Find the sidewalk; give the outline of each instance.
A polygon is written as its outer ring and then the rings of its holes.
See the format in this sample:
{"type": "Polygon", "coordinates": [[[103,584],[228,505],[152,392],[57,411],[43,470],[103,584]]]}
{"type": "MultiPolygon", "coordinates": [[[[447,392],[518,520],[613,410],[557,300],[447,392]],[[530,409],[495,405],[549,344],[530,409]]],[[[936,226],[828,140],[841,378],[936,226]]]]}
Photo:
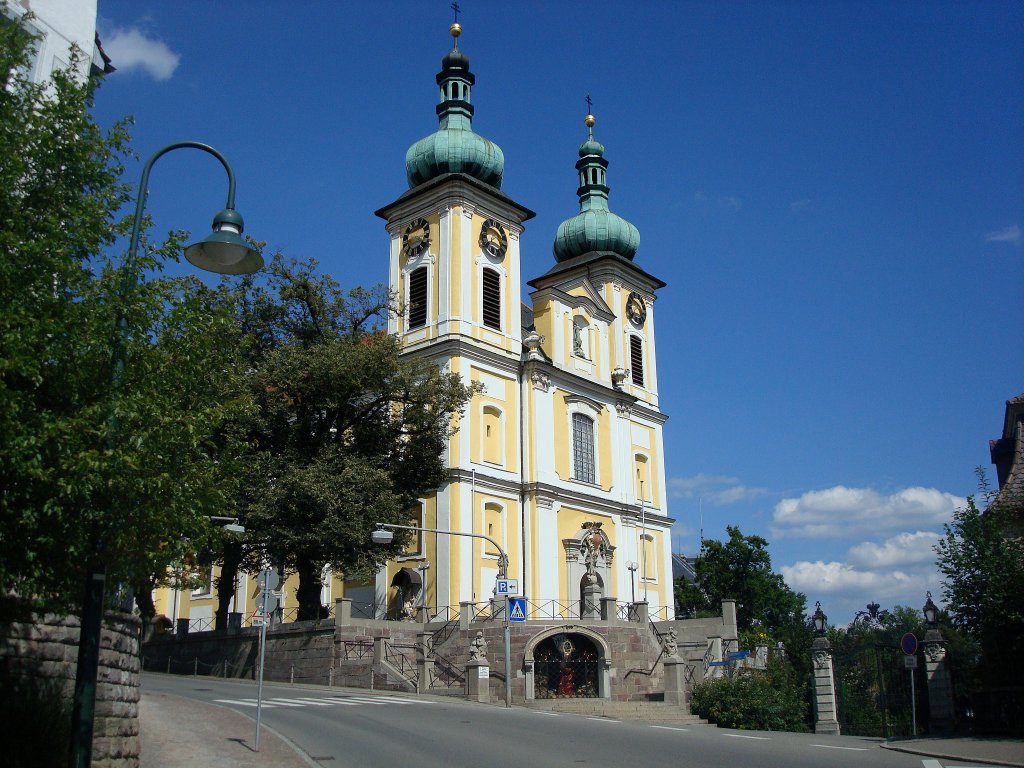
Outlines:
{"type": "Polygon", "coordinates": [[[942,759],[968,763],[982,763],[991,765],[1010,766],[1024,768],[1024,741],[1008,739],[964,738],[927,738],[887,742],[882,744],[883,748],[942,759]]]}
{"type": "Polygon", "coordinates": [[[168,694],[143,692],[139,706],[139,717],[141,748],[141,768],[252,768],[309,768],[320,764],[309,759],[296,747],[263,726],[260,733],[260,752],[254,752],[255,721],[229,709],[168,694]]]}

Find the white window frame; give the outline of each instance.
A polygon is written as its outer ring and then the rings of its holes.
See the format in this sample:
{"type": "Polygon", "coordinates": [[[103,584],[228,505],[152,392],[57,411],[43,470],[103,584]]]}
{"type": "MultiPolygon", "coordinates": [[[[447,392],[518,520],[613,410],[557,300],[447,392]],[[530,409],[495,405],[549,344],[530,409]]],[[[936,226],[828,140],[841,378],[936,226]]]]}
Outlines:
{"type": "Polygon", "coordinates": [[[505,435],[505,412],[501,406],[493,402],[481,402],[478,412],[479,426],[479,454],[477,463],[503,467],[506,466],[505,435]],[[499,462],[495,463],[487,460],[486,455],[486,412],[489,409],[497,412],[498,420],[499,462]]]}
{"type": "MultiPolygon", "coordinates": [[[[487,514],[488,506],[496,507],[498,511],[499,535],[490,537],[499,543],[502,550],[508,551],[506,539],[508,505],[503,500],[492,498],[483,498],[479,509],[480,519],[480,531],[487,536],[487,514]]],[[[500,555],[486,551],[492,545],[485,539],[480,539],[480,554],[483,559],[498,561],[500,555]]]]}
{"type": "Polygon", "coordinates": [[[571,480],[588,486],[601,487],[601,462],[600,447],[601,443],[600,416],[603,407],[600,403],[578,395],[573,395],[566,398],[567,404],[567,420],[569,452],[569,471],[571,480]],[[593,439],[594,455],[594,482],[578,479],[576,473],[574,450],[575,449],[573,415],[578,414],[586,416],[593,421],[594,429],[593,439]]]}
{"type": "Polygon", "coordinates": [[[421,331],[429,327],[433,316],[433,293],[431,289],[434,277],[434,259],[426,252],[407,262],[403,269],[403,318],[405,334],[421,331]],[[414,328],[410,324],[411,290],[411,274],[421,267],[426,267],[426,298],[425,323],[414,328]]]}

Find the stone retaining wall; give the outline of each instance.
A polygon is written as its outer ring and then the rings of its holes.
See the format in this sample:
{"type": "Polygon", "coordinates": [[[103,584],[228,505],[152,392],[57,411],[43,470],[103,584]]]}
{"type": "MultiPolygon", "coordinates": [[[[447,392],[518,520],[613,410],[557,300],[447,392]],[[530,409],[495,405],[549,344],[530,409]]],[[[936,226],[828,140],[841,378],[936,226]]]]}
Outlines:
{"type": "MultiPolygon", "coordinates": [[[[139,638],[140,622],[136,617],[122,613],[106,612],[102,631],[96,693],[92,765],[96,768],[138,768],[140,751],[138,713],[140,690],[139,638]]],[[[68,723],[70,727],[71,707],[77,663],[80,623],[77,617],[59,617],[51,615],[34,615],[25,622],[0,622],[0,679],[8,692],[40,687],[47,680],[60,686],[68,700],[68,723]]]]}

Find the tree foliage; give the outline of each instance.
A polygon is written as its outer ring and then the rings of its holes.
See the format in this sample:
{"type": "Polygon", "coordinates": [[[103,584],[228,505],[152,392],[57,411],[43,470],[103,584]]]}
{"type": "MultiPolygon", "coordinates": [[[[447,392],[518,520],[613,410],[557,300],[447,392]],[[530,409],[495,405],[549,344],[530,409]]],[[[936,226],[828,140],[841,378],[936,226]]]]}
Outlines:
{"type": "Polygon", "coordinates": [[[953,625],[977,639],[984,654],[1003,663],[1019,658],[1024,651],[1024,634],[1019,630],[1024,624],[1024,538],[1011,535],[1013,520],[1019,519],[1021,500],[1006,500],[992,504],[985,512],[979,509],[974,497],[969,497],[966,506],[955,511],[952,522],[944,525],[944,535],[936,546],[937,564],[943,576],[943,597],[953,625]]]}
{"type": "MultiPolygon", "coordinates": [[[[104,563],[112,580],[133,583],[160,569],[211,533],[204,515],[218,514],[230,500],[231,488],[221,473],[232,461],[223,444],[214,451],[215,431],[247,406],[225,363],[233,354],[232,317],[224,295],[204,288],[198,281],[155,276],[145,282],[133,279],[106,254],[128,227],[117,212],[129,200],[131,188],[120,180],[131,148],[124,122],[104,131],[88,115],[93,86],[78,83],[69,69],[54,72],[50,84],[34,84],[27,79],[30,39],[17,24],[0,24],[0,70],[9,76],[0,93],[0,352],[0,585],[51,609],[70,609],[79,598],[86,563],[104,563]],[[117,318],[124,317],[131,332],[123,340],[116,332],[117,318]],[[125,365],[115,388],[115,348],[125,365]]],[[[167,258],[176,259],[181,236],[173,235],[159,248],[144,240],[135,271],[152,274],[167,258]]]]}
{"type": "Polygon", "coordinates": [[[736,599],[738,629],[743,630],[761,628],[774,635],[795,625],[803,626],[805,622],[806,597],[790,589],[781,576],[772,570],[767,540],[757,535],[745,536],[737,526],[727,526],[728,541],[704,540],[699,557],[695,563],[696,580],[692,585],[682,580],[676,581],[676,601],[684,611],[694,615],[719,611],[722,599],[736,599]]]}
{"type": "Polygon", "coordinates": [[[248,279],[238,288],[236,297],[250,392],[258,407],[244,427],[255,453],[240,500],[250,546],[246,566],[251,569],[265,561],[299,575],[299,618],[313,618],[320,614],[320,575],[325,565],[350,577],[372,573],[384,560],[400,552],[407,538],[399,535],[391,548],[372,545],[369,538],[375,522],[406,524],[416,500],[448,479],[442,455],[457,417],[473,392],[456,374],[443,372],[433,360],[401,355],[398,339],[384,332],[392,301],[385,288],[343,290],[331,277],[318,273],[315,262],[293,262],[276,255],[264,280],[248,279]]]}
{"type": "Polygon", "coordinates": [[[806,698],[806,685],[792,666],[781,659],[772,659],[765,670],[741,670],[729,675],[699,683],[694,687],[691,700],[691,712],[711,721],[721,727],[759,730],[804,732],[808,730],[808,704],[806,698]]]}

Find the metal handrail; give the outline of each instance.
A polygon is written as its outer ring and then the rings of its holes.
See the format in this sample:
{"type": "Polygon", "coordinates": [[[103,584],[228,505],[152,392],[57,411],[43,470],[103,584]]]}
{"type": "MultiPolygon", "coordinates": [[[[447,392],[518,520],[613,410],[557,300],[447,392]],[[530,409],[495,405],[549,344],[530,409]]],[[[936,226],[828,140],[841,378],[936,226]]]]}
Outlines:
{"type": "Polygon", "coordinates": [[[369,640],[341,640],[341,647],[342,658],[346,660],[356,659],[360,659],[373,656],[373,642],[369,640]]]}

